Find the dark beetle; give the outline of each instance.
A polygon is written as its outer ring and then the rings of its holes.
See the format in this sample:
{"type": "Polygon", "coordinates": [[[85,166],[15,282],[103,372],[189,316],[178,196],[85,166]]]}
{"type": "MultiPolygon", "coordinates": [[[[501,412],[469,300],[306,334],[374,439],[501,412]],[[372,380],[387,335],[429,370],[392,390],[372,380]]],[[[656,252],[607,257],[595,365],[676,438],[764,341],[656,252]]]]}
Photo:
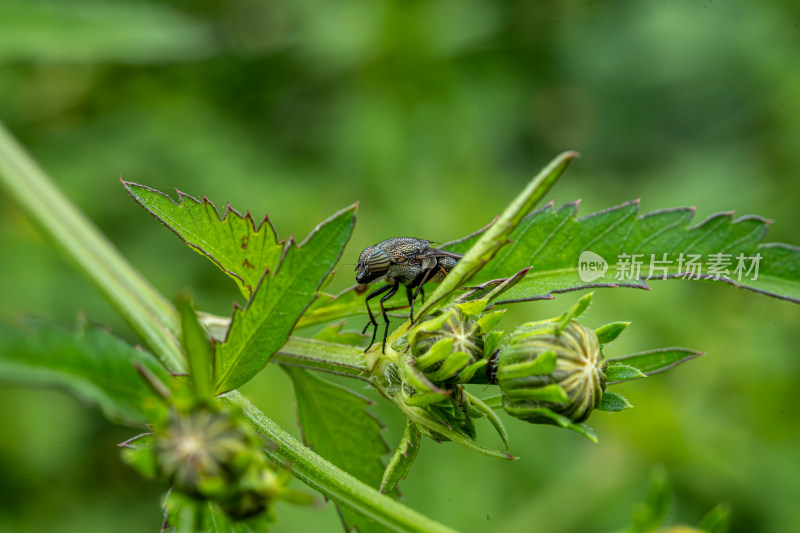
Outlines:
{"type": "MultiPolygon", "coordinates": [[[[378,325],[369,305],[369,300],[381,294],[386,293],[380,300],[381,313],[385,322],[385,329],[382,350],[385,351],[386,338],[388,334],[389,320],[383,303],[396,294],[400,284],[406,287],[408,301],[411,308],[410,317],[413,323],[413,312],[414,302],[418,294],[422,294],[424,302],[424,284],[429,281],[440,282],[449,273],[462,257],[462,255],[430,247],[430,241],[407,237],[399,237],[386,240],[365,249],[361,254],[356,269],[356,280],[360,285],[385,280],[387,284],[370,293],[365,301],[370,320],[361,333],[365,333],[371,324],[374,328],[371,342],[367,349],[374,343],[378,325]]],[[[392,310],[401,308],[389,308],[392,310]]]]}

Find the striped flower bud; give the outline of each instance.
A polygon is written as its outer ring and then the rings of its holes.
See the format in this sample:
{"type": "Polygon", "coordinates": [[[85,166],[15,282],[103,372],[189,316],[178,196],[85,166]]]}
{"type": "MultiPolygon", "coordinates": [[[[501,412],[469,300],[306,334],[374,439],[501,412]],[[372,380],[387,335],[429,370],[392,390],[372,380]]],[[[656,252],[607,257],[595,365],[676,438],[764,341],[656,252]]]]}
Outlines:
{"type": "Polygon", "coordinates": [[[593,409],[599,406],[606,386],[605,361],[595,332],[573,320],[566,323],[555,319],[521,326],[513,333],[507,346],[501,350],[497,361],[496,380],[502,391],[504,409],[513,416],[533,423],[553,423],[552,413],[564,416],[577,423],[586,420],[593,409]]]}
{"type": "Polygon", "coordinates": [[[483,307],[472,309],[466,304],[459,304],[441,310],[421,323],[412,333],[409,341],[414,366],[433,384],[449,384],[467,382],[478,369],[485,365],[484,354],[484,336],[502,316],[502,311],[480,315],[483,307]]]}

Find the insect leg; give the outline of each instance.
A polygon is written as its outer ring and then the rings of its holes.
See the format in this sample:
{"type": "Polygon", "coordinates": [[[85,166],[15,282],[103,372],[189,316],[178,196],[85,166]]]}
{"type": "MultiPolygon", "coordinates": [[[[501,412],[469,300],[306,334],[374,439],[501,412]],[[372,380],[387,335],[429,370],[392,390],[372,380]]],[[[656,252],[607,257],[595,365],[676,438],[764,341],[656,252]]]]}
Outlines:
{"type": "MultiPolygon", "coordinates": [[[[365,326],[361,333],[364,334],[371,324],[373,327],[373,333],[371,341],[365,350],[365,353],[374,343],[377,331],[378,324],[372,312],[369,304],[369,300],[393,288],[393,286],[387,284],[374,291],[367,296],[365,300],[365,304],[367,309],[370,321],[365,326]]],[[[383,310],[383,305],[381,302],[381,307],[383,310]]]]}
{"type": "Polygon", "coordinates": [[[422,291],[423,299],[424,304],[424,291],[422,288],[428,279],[433,269],[429,269],[425,271],[425,272],[412,297],[411,294],[411,289],[409,286],[408,291],[409,303],[411,307],[410,315],[410,319],[412,326],[414,323],[414,302],[416,299],[418,294],[422,291]]]}
{"type": "MultiPolygon", "coordinates": [[[[385,352],[386,339],[388,335],[388,329],[390,321],[386,313],[386,309],[384,307],[384,302],[394,296],[398,290],[398,284],[390,285],[391,290],[385,295],[380,299],[380,305],[385,324],[384,336],[382,346],[382,353],[386,353],[385,352]]],[[[377,323],[374,329],[377,330],[377,323]]],[[[374,333],[373,335],[373,342],[374,340],[374,333]]]]}

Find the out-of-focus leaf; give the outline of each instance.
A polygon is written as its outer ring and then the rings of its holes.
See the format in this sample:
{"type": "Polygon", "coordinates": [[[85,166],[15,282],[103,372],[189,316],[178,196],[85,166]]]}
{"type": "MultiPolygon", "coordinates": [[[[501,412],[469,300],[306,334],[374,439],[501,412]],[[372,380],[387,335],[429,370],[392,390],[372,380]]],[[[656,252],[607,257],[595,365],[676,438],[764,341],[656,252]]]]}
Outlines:
{"type": "Polygon", "coordinates": [[[195,533],[201,531],[212,533],[266,533],[268,529],[268,519],[266,515],[260,516],[253,520],[245,522],[234,522],[214,503],[195,500],[176,491],[171,491],[166,498],[165,504],[167,519],[165,524],[168,528],[163,531],[178,533],[195,533]]]}
{"type": "MultiPolygon", "coordinates": [[[[703,354],[703,352],[699,352],[685,348],[673,347],[652,350],[629,355],[608,360],[609,369],[618,363],[637,369],[642,373],[642,377],[666,371],[680,364],[695,358],[703,354]]],[[[609,377],[608,384],[613,384],[636,378],[628,378],[613,379],[609,377]]]]}
{"type": "Polygon", "coordinates": [[[646,502],[640,504],[638,508],[634,514],[631,527],[628,533],[650,533],[663,522],[671,502],[671,490],[663,468],[656,468],[651,475],[651,485],[646,502]]]}
{"type": "Polygon", "coordinates": [[[337,262],[350,235],[355,221],[355,205],[337,213],[316,227],[299,247],[290,239],[277,272],[265,274],[245,309],[236,306],[225,342],[217,346],[214,368],[217,392],[222,393],[237,388],[252,378],[285,343],[299,318],[316,296],[316,291],[337,262]]]}
{"type": "Polygon", "coordinates": [[[729,530],[730,512],[730,506],[727,504],[719,504],[710,511],[700,522],[699,527],[703,532],[710,533],[725,533],[729,530]]]}
{"type": "Polygon", "coordinates": [[[154,2],[83,0],[60,1],[56,0],[4,0],[0,5],[0,61],[15,60],[65,62],[85,62],[112,61],[132,63],[161,63],[174,61],[199,59],[213,54],[217,49],[211,28],[168,6],[154,2]]]}
{"type": "Polygon", "coordinates": [[[366,337],[359,332],[354,330],[348,330],[342,331],[344,324],[344,320],[330,325],[319,332],[314,337],[315,339],[320,341],[355,346],[361,345],[366,337]]]}
{"type": "Polygon", "coordinates": [[[83,400],[98,405],[106,416],[114,422],[137,425],[146,422],[141,403],[156,396],[135,369],[133,363],[137,362],[147,369],[158,379],[165,383],[170,381],[169,374],[152,355],[131,346],[121,339],[101,328],[90,327],[74,332],[49,324],[36,321],[19,328],[0,324],[0,382],[61,387],[83,400]]]}
{"type": "Polygon", "coordinates": [[[380,492],[387,493],[393,491],[397,484],[406,477],[419,451],[421,442],[421,436],[415,424],[407,420],[405,429],[400,442],[389,462],[386,467],[380,487],[380,492]]]}
{"type": "MultiPolygon", "coordinates": [[[[370,486],[379,488],[385,471],[380,458],[390,450],[381,435],[382,424],[366,410],[371,401],[345,388],[322,379],[302,369],[283,367],[293,381],[304,442],[318,454],[370,486]]],[[[343,521],[348,529],[356,525],[362,533],[382,531],[379,525],[345,507],[337,506],[343,521]]]]}
{"type": "MultiPolygon", "coordinates": [[[[800,304],[800,248],[782,244],[762,244],[769,222],[761,217],[749,216],[733,219],[732,213],[719,213],[694,226],[689,226],[695,209],[681,208],[658,211],[638,216],[638,201],[634,201],[577,219],[577,201],[556,209],[550,204],[526,217],[510,236],[511,242],[471,282],[475,284],[505,278],[525,267],[533,266],[525,278],[507,291],[498,303],[552,298],[552,294],[595,287],[627,287],[650,289],[645,280],[681,278],[726,283],[800,304]]],[[[450,251],[465,252],[478,236],[448,247],[450,251]]]]}
{"type": "Polygon", "coordinates": [[[207,257],[236,282],[244,296],[249,299],[267,269],[272,273],[278,268],[284,244],[278,242],[274,228],[266,216],[257,227],[249,211],[243,216],[228,204],[221,218],[213,204],[205,196],[200,201],[179,191],[177,203],[165,194],[145,186],[123,181],[123,185],[135,201],[197,252],[207,257]]]}

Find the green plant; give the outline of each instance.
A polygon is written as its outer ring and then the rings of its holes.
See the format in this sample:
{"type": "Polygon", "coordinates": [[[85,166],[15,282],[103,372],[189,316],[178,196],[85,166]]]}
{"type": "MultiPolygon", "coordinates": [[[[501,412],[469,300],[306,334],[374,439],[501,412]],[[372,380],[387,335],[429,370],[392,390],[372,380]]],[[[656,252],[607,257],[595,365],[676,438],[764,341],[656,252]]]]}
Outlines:
{"type": "Polygon", "coordinates": [[[149,424],[153,434],[125,443],[125,460],[147,475],[170,481],[174,488],[166,503],[169,524],[182,531],[213,527],[220,532],[266,528],[271,502],[280,498],[303,504],[306,498],[285,487],[285,470],[336,503],[347,527],[372,530],[448,531],[446,527],[396,502],[394,489],[410,469],[424,437],[451,442],[499,459],[513,459],[499,408],[522,420],[559,426],[596,440],[594,430],[583,422],[594,409],[620,411],[631,407],[626,399],[605,387],[660,372],[700,355],[686,348],[660,348],[611,359],[600,352],[629,325],[618,321],[593,329],[577,321],[593,299],[589,293],[556,318],[518,326],[510,336],[497,329],[504,307],[575,290],[609,287],[647,288],[647,277],[684,277],[734,285],[800,303],[800,248],[762,243],[767,221],[755,216],[733,220],[730,214],[717,215],[690,228],[691,210],[679,209],[638,216],[636,202],[578,219],[575,204],[534,210],[577,154],[567,151],[546,167],[492,223],[472,235],[441,247],[465,256],[416,312],[414,326],[407,319],[390,333],[384,354],[378,344],[363,354],[360,334],[343,330],[341,320],[364,315],[363,291],[356,288],[334,295],[323,292],[355,224],[355,205],[333,214],[298,245],[292,238],[280,242],[273,227],[228,207],[221,217],[212,203],[181,194],[177,203],[157,190],[123,181],[125,188],[139,204],[232,278],[249,304],[235,308],[231,319],[198,313],[185,300],[177,309],[146,282],[61,194],[4,129],[0,131],[0,178],[10,197],[76,262],[140,335],[151,352],[135,349],[102,329],[81,326],[73,333],[41,322],[4,330],[0,354],[2,372],[20,382],[57,383],[100,405],[111,419],[133,425],[149,424]],[[307,447],[290,436],[236,390],[270,363],[283,367],[292,380],[307,447]],[[378,422],[365,411],[366,400],[346,388],[323,379],[308,370],[349,377],[367,383],[406,415],[406,433],[385,468],[380,461],[386,450],[378,422]],[[487,418],[505,445],[501,450],[479,443],[474,419],[487,418]],[[487,384],[500,392],[478,396],[468,385],[487,384]],[[650,275],[643,275],[635,259],[650,256],[650,275]],[[294,336],[296,329],[317,327],[314,338],[294,336]],[[706,257],[710,271],[696,273],[697,257],[706,257]],[[459,341],[466,334],[475,337],[469,344],[459,341]]]}

